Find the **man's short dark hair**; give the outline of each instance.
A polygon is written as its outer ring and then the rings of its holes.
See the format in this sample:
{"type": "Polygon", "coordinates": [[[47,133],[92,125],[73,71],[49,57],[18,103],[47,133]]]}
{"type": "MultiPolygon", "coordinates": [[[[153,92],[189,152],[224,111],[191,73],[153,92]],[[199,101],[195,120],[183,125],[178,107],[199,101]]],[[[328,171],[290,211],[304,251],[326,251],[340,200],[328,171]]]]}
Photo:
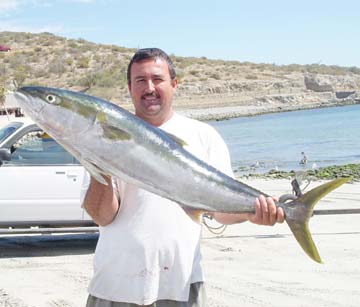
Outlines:
{"type": "Polygon", "coordinates": [[[137,63],[147,59],[162,59],[166,61],[168,65],[170,77],[173,81],[176,77],[176,74],[173,62],[172,61],[168,55],[162,50],[158,48],[145,48],[137,50],[137,51],[133,56],[128,66],[127,71],[127,81],[129,85],[131,82],[131,68],[133,64],[133,63],[137,63]]]}

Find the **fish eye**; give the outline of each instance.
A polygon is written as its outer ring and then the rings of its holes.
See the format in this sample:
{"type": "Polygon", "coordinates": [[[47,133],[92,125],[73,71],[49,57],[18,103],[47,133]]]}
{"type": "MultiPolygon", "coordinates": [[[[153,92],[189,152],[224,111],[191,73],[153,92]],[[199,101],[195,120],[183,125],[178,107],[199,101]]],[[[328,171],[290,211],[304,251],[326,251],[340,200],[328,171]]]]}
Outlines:
{"type": "Polygon", "coordinates": [[[47,96],[46,94],[46,98],[45,96],[47,102],[51,104],[59,104],[59,99],[57,98],[58,97],[52,94],[48,94],[47,96]]]}

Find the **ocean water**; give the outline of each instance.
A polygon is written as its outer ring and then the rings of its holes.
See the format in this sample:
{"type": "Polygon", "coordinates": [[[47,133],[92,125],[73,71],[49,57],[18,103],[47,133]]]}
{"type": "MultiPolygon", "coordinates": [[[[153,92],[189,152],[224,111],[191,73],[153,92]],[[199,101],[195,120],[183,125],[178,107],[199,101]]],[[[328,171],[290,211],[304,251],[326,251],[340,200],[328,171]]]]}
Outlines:
{"type": "Polygon", "coordinates": [[[292,170],[296,171],[332,165],[341,165],[349,163],[360,163],[360,105],[347,106],[297,111],[269,114],[252,117],[244,117],[221,121],[213,121],[209,122],[223,137],[229,148],[234,170],[238,173],[244,174],[249,173],[264,173],[272,169],[288,171],[292,170]],[[302,157],[302,151],[306,155],[308,160],[306,166],[299,164],[302,157]]]}

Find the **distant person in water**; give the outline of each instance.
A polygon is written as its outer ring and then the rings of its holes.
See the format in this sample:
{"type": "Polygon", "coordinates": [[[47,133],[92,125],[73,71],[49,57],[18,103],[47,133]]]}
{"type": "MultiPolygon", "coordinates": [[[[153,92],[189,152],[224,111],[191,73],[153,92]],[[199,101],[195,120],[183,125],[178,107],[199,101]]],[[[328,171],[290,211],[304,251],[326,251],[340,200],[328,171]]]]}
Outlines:
{"type": "Polygon", "coordinates": [[[301,152],[302,158],[299,163],[301,165],[305,166],[307,163],[307,158],[304,152],[301,152]]]}

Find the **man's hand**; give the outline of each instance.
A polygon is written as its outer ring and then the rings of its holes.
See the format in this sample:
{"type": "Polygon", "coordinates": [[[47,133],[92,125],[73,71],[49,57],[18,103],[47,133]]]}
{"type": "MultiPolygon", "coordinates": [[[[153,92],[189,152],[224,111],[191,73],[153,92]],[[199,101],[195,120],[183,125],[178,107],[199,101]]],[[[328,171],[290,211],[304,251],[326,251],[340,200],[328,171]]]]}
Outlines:
{"type": "Polygon", "coordinates": [[[285,215],[283,209],[276,207],[275,202],[278,199],[270,197],[265,198],[265,197],[261,195],[256,199],[255,204],[255,213],[245,213],[231,214],[227,213],[215,212],[211,214],[219,223],[228,225],[237,223],[241,223],[247,221],[247,220],[253,223],[261,225],[267,225],[271,226],[277,223],[283,223],[285,215]]]}
{"type": "Polygon", "coordinates": [[[276,223],[283,223],[285,218],[284,212],[282,208],[277,207],[275,204],[276,199],[271,197],[265,197],[261,195],[256,199],[255,206],[255,214],[249,214],[248,219],[251,223],[262,225],[268,225],[272,226],[276,223]]]}

